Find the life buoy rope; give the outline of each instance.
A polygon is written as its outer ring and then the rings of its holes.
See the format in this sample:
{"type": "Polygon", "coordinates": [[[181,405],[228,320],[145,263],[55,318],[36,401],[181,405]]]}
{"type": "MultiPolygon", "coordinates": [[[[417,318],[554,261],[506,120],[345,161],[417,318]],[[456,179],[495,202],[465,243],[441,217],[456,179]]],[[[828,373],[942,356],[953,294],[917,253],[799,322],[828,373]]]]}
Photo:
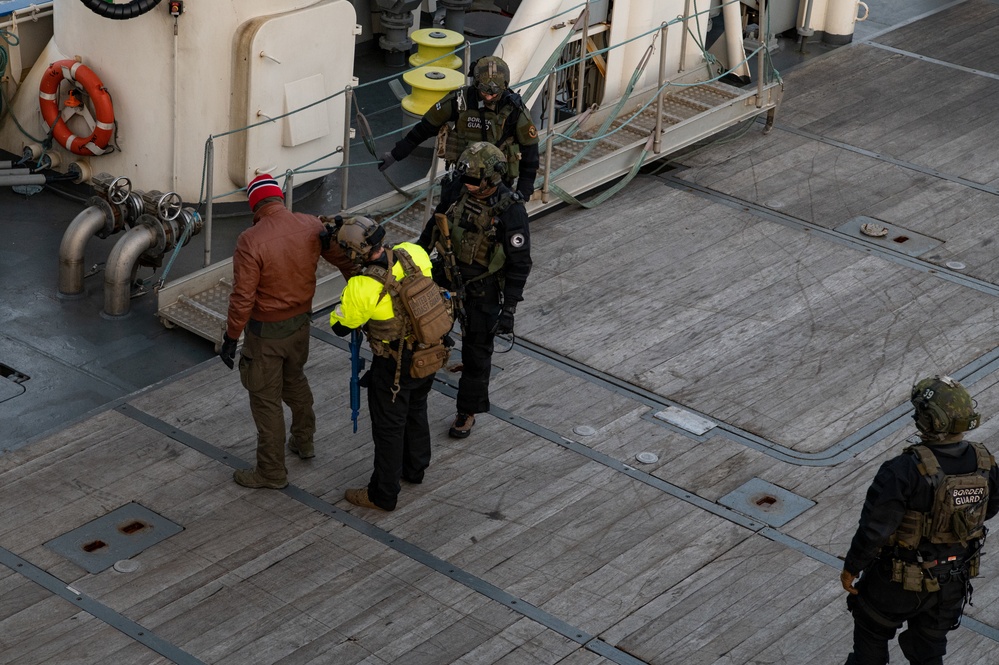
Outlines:
{"type": "Polygon", "coordinates": [[[39,103],[44,121],[51,130],[54,140],[74,154],[94,156],[104,154],[111,138],[115,122],[112,101],[100,78],[91,70],[81,63],[74,60],[67,59],[53,62],[42,77],[39,87],[39,103]],[[95,114],[93,130],[89,136],[81,137],[72,133],[67,124],[58,103],[59,86],[64,79],[81,85],[93,104],[95,114]]]}

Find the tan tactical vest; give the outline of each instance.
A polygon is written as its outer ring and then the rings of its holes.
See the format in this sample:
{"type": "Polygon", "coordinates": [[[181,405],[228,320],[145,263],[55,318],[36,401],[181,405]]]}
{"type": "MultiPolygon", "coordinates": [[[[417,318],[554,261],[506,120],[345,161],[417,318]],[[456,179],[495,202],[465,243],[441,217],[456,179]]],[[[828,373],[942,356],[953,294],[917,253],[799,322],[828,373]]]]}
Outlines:
{"type": "Polygon", "coordinates": [[[470,264],[477,264],[487,269],[486,274],[491,274],[500,270],[505,263],[506,257],[502,243],[496,241],[495,219],[509,208],[514,202],[511,193],[505,192],[494,206],[489,206],[483,201],[469,195],[462,196],[452,208],[450,217],[452,221],[451,228],[452,241],[456,258],[459,263],[470,264]]]}
{"type": "Polygon", "coordinates": [[[915,549],[923,539],[934,544],[960,544],[967,546],[969,542],[983,536],[986,511],[989,497],[989,474],[995,459],[982,444],[969,442],[975,449],[977,458],[977,469],[969,474],[945,475],[932,451],[928,446],[918,445],[905,449],[915,453],[919,462],[918,467],[922,476],[928,479],[934,490],[934,501],[930,512],[906,511],[900,526],[890,539],[891,543],[909,549],[915,549]]]}

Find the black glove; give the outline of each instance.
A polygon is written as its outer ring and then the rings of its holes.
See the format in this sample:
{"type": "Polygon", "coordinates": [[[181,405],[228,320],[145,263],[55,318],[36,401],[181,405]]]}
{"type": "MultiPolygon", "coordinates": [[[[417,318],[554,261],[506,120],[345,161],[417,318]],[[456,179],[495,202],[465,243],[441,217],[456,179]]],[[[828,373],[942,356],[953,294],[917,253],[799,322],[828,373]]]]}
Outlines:
{"type": "Polygon", "coordinates": [[[333,323],[331,327],[333,333],[340,337],[344,337],[350,335],[352,331],[352,329],[345,326],[338,321],[333,323]]]}
{"type": "Polygon", "coordinates": [[[378,165],[378,170],[382,172],[384,171],[397,161],[392,154],[390,150],[387,152],[383,153],[382,157],[378,165]]]}
{"type": "Polygon", "coordinates": [[[224,331],[223,335],[221,347],[218,354],[222,361],[230,370],[234,368],[234,362],[237,344],[237,340],[229,337],[224,331]]]}
{"type": "Polygon", "coordinates": [[[498,335],[504,335],[513,333],[514,325],[514,318],[516,307],[515,305],[507,305],[503,307],[494,330],[494,333],[498,335]]]}
{"type": "Polygon", "coordinates": [[[455,342],[453,338],[448,334],[442,338],[442,343],[444,347],[450,349],[455,346],[455,342]]]}

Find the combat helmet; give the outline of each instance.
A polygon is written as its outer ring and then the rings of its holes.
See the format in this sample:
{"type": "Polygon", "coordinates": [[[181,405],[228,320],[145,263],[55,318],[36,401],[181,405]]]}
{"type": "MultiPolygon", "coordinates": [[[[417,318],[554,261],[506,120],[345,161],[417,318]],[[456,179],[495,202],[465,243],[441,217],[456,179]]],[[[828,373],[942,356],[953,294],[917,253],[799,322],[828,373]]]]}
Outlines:
{"type": "Polygon", "coordinates": [[[975,403],[965,388],[957,381],[948,376],[937,375],[920,381],[913,386],[910,399],[915,409],[913,416],[918,430],[925,434],[947,436],[961,433],[977,428],[980,422],[980,416],[975,410],[975,403]]]}
{"type": "Polygon", "coordinates": [[[510,71],[508,66],[501,58],[494,56],[485,56],[476,61],[472,67],[471,75],[476,88],[480,93],[495,94],[500,94],[509,87],[510,79],[510,71]]]}
{"type": "Polygon", "coordinates": [[[336,232],[336,241],[354,263],[363,263],[373,248],[380,246],[385,234],[384,228],[374,221],[366,217],[358,216],[348,218],[339,223],[336,232]]]}
{"type": "Polygon", "coordinates": [[[501,150],[489,142],[476,142],[466,148],[457,161],[456,168],[461,178],[462,182],[478,186],[484,181],[489,185],[498,185],[502,180],[507,170],[506,158],[501,150]]]}

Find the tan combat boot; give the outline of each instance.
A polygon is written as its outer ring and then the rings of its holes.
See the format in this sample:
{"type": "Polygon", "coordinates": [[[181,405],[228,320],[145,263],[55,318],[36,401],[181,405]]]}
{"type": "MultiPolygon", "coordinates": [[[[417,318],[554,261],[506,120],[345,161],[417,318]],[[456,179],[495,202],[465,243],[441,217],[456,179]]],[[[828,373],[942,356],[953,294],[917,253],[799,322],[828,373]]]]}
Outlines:
{"type": "Polygon", "coordinates": [[[277,480],[266,478],[260,473],[258,469],[242,469],[234,471],[233,478],[236,483],[244,487],[256,489],[259,488],[282,489],[288,486],[288,482],[286,477],[282,480],[277,480]]]}
{"type": "Polygon", "coordinates": [[[369,499],[367,487],[362,488],[348,489],[345,493],[345,499],[352,504],[362,507],[375,509],[384,511],[385,509],[375,504],[369,499]]]}
{"type": "Polygon", "coordinates": [[[299,442],[294,435],[290,435],[288,442],[288,450],[303,460],[310,459],[315,457],[314,446],[314,441],[303,442],[299,442]]]}

